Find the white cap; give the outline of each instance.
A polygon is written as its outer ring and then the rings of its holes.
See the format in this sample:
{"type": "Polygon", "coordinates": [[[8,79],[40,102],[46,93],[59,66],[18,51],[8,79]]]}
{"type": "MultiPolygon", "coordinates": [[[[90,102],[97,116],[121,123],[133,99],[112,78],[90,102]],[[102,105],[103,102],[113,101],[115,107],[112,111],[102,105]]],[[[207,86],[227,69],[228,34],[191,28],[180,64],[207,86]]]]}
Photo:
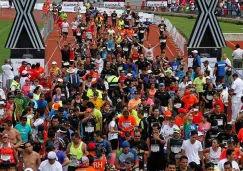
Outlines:
{"type": "Polygon", "coordinates": [[[62,78],[58,78],[57,82],[58,81],[59,82],[63,82],[63,79],[62,78]]]}
{"type": "Polygon", "coordinates": [[[121,47],[118,43],[117,47],[121,47]]]}
{"type": "Polygon", "coordinates": [[[148,74],[152,73],[154,73],[150,70],[147,71],[148,74]]]}
{"type": "Polygon", "coordinates": [[[31,168],[27,168],[23,171],[33,171],[33,169],[31,168]]]}
{"type": "Polygon", "coordinates": [[[196,53],[197,55],[198,51],[197,50],[193,50],[192,53],[196,53]]]}
{"type": "Polygon", "coordinates": [[[28,72],[25,70],[23,70],[22,73],[24,75],[26,75],[28,72]]]}
{"type": "Polygon", "coordinates": [[[53,159],[51,160],[56,159],[56,157],[57,157],[55,152],[52,151],[48,153],[47,158],[49,159],[53,159]]]}
{"type": "Polygon", "coordinates": [[[207,75],[206,79],[210,79],[209,75],[208,77],[207,75]]]}
{"type": "Polygon", "coordinates": [[[188,84],[192,84],[192,81],[189,81],[188,84]]]}
{"type": "Polygon", "coordinates": [[[6,103],[4,101],[0,101],[0,105],[4,105],[6,103]]]}
{"type": "Polygon", "coordinates": [[[58,63],[55,61],[53,61],[52,64],[55,65],[58,63]]]}

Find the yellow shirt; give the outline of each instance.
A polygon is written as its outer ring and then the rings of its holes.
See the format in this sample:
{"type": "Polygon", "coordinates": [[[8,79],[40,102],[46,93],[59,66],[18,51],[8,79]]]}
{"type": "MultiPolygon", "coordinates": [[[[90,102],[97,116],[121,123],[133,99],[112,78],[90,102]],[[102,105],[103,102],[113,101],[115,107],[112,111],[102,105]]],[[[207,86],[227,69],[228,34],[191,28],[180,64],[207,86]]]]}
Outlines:
{"type": "Polygon", "coordinates": [[[99,110],[100,110],[104,103],[105,102],[101,99],[97,98],[96,101],[94,98],[90,98],[92,99],[88,100],[94,104],[96,109],[99,110]]]}
{"type": "MultiPolygon", "coordinates": [[[[93,93],[95,93],[91,90],[93,89],[88,89],[87,94],[88,97],[91,98],[93,97],[93,93]]],[[[102,94],[99,90],[95,90],[98,92],[98,98],[101,99],[102,99],[102,94]]]]}
{"type": "Polygon", "coordinates": [[[98,121],[96,125],[96,130],[101,130],[99,119],[102,118],[102,112],[101,114],[100,110],[94,109],[93,113],[96,118],[98,121]]]}

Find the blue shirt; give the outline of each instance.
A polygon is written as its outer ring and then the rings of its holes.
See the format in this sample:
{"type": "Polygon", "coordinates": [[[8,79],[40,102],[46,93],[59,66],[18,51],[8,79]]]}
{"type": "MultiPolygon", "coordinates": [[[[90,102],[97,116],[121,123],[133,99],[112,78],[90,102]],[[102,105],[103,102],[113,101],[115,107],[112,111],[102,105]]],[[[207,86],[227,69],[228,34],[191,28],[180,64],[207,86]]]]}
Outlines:
{"type": "Polygon", "coordinates": [[[29,124],[28,126],[27,123],[24,127],[22,124],[18,124],[15,126],[15,130],[16,129],[19,131],[23,142],[28,142],[29,138],[29,134],[30,136],[32,134],[32,130],[29,124]]]}
{"type": "Polygon", "coordinates": [[[169,62],[169,64],[172,69],[172,71],[176,71],[179,67],[180,66],[180,62],[169,62]]]}
{"type": "Polygon", "coordinates": [[[36,102],[38,106],[38,108],[40,108],[45,109],[47,105],[48,104],[46,100],[42,101],[42,102],[39,100],[36,101],[36,102]]]}
{"type": "Polygon", "coordinates": [[[65,163],[64,162],[64,159],[67,157],[63,151],[59,150],[58,151],[56,154],[59,162],[61,164],[65,163]]]}
{"type": "Polygon", "coordinates": [[[197,58],[196,59],[199,67],[201,67],[201,59],[199,55],[195,57],[197,58]]]}
{"type": "Polygon", "coordinates": [[[125,69],[123,70],[128,70],[129,66],[132,66],[132,70],[136,73],[137,73],[137,69],[135,65],[136,64],[124,64],[123,68],[125,69]]]}
{"type": "Polygon", "coordinates": [[[215,64],[215,68],[217,68],[217,71],[216,76],[219,76],[224,77],[225,75],[225,68],[227,65],[225,62],[221,61],[220,61],[215,64]]]}
{"type": "MultiPolygon", "coordinates": [[[[51,119],[54,115],[56,115],[58,112],[52,109],[50,112],[49,116],[47,116],[51,119]]],[[[67,111],[64,111],[63,114],[64,117],[68,118],[68,116],[67,111]]]]}

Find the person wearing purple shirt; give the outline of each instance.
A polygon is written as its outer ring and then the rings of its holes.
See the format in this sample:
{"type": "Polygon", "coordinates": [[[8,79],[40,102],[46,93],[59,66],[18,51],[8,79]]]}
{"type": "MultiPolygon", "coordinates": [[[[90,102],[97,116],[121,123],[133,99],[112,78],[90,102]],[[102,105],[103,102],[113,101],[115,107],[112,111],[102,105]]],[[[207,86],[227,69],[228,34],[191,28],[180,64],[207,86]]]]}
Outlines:
{"type": "Polygon", "coordinates": [[[49,145],[46,149],[47,153],[48,152],[52,151],[56,153],[58,162],[62,165],[63,169],[64,170],[65,170],[66,166],[67,168],[70,161],[69,159],[63,151],[59,150],[57,150],[52,144],[50,147],[49,145]]]}

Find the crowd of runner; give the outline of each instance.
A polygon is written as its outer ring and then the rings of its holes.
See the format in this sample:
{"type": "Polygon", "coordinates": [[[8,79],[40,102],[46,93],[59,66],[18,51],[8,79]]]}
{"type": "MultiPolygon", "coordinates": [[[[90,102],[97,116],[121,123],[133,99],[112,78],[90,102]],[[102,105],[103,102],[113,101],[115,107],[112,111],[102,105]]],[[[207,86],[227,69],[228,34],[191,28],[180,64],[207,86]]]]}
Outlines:
{"type": "MultiPolygon", "coordinates": [[[[26,171],[79,171],[92,171],[115,170],[128,171],[141,170],[158,171],[167,170],[172,171],[203,170],[238,171],[242,169],[243,159],[242,143],[243,139],[243,117],[242,102],[243,82],[237,74],[233,74],[232,81],[230,76],[232,67],[230,61],[225,54],[217,59],[214,69],[209,66],[209,61],[202,62],[197,50],[192,51],[193,57],[193,67],[187,67],[187,58],[179,53],[170,60],[165,56],[167,35],[166,26],[162,20],[157,26],[147,19],[142,22],[137,13],[132,10],[128,2],[124,15],[120,16],[114,11],[109,18],[107,12],[99,13],[97,9],[88,9],[84,15],[79,14],[79,6],[75,7],[76,17],[72,19],[64,12],[55,5],[52,10],[57,25],[56,29],[60,29],[60,39],[57,43],[61,52],[60,61],[52,61],[52,66],[47,72],[39,63],[33,64],[23,61],[21,66],[18,70],[18,75],[14,75],[11,60],[7,59],[2,67],[3,73],[3,86],[0,90],[0,170],[22,168],[26,171]],[[153,47],[148,40],[151,27],[159,28],[160,36],[156,37],[158,44],[153,47]],[[161,53],[157,56],[154,49],[159,45],[161,53]],[[227,107],[230,99],[233,109],[227,107]],[[229,114],[233,114],[229,123],[229,114]],[[73,40],[67,39],[71,35],[73,40]]],[[[233,54],[235,60],[242,59],[243,53],[238,44],[233,54]]]]}

